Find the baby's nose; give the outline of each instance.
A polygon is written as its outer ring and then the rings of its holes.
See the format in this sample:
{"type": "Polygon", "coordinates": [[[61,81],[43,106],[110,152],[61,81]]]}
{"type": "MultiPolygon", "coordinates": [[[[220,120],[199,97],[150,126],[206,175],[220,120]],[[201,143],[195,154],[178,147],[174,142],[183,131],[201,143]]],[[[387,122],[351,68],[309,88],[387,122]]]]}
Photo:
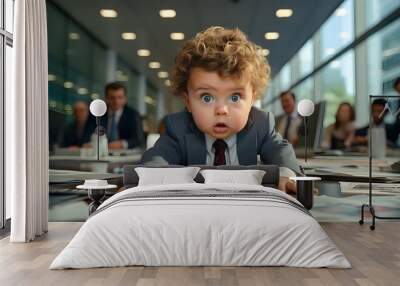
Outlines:
{"type": "Polygon", "coordinates": [[[216,115],[226,115],[228,113],[228,109],[226,104],[221,104],[217,105],[217,106],[215,110],[216,115]]]}

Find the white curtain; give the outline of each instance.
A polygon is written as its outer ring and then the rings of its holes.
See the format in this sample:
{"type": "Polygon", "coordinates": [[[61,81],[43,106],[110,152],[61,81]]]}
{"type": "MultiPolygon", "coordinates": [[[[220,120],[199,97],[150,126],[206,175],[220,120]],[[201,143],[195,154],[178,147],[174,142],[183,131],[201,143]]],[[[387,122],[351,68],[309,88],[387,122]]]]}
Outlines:
{"type": "Polygon", "coordinates": [[[16,0],[15,4],[14,33],[14,51],[13,93],[6,98],[6,187],[11,189],[11,233],[10,242],[28,242],[43,234],[48,228],[48,107],[47,52],[47,29],[45,0],[16,0]]]}

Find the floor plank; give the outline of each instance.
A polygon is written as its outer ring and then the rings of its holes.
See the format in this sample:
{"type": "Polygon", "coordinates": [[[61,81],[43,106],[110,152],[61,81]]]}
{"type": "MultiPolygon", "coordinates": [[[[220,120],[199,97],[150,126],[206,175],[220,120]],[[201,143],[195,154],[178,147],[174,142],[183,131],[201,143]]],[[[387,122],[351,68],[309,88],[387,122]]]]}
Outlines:
{"type": "Polygon", "coordinates": [[[400,235],[398,222],[379,222],[375,231],[370,231],[368,225],[360,226],[356,223],[320,223],[331,238],[345,254],[352,264],[353,269],[314,269],[278,267],[127,267],[75,270],[64,270],[50,271],[48,267],[57,254],[64,248],[78,230],[83,223],[49,223],[49,233],[31,243],[9,243],[8,238],[0,240],[0,285],[64,285],[68,286],[77,285],[125,285],[148,286],[177,286],[184,285],[207,286],[223,285],[234,286],[297,285],[311,286],[318,285],[376,285],[398,285],[398,274],[400,270],[400,235]]]}

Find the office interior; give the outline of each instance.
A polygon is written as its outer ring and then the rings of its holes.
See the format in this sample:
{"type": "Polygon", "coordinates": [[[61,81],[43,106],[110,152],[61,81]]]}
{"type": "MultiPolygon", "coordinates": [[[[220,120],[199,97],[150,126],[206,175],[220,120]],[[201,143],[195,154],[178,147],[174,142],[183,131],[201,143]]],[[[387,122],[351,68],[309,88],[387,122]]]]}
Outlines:
{"type": "MultiPolygon", "coordinates": [[[[122,285],[251,285],[396,285],[399,268],[398,225],[400,214],[400,3],[396,0],[378,0],[278,1],[234,0],[212,1],[127,1],[115,0],[89,1],[35,0],[0,0],[0,96],[1,139],[0,216],[0,285],[47,285],[52,283],[122,285]],[[72,270],[49,270],[50,265],[74,237],[80,235],[96,215],[96,210],[103,201],[121,195],[128,189],[126,181],[135,165],[142,165],[142,155],[166,132],[164,118],[185,109],[184,100],[172,93],[172,69],[177,54],[185,42],[211,26],[238,28],[246,34],[249,40],[261,47],[259,51],[272,68],[268,86],[253,106],[275,118],[275,131],[291,143],[303,176],[318,179],[313,184],[312,205],[307,211],[351,264],[351,268],[342,266],[301,266],[297,269],[294,264],[240,264],[230,263],[207,265],[162,263],[109,265],[123,267],[82,269],[72,274],[72,270]],[[33,82],[43,82],[41,77],[20,76],[16,73],[25,62],[18,55],[25,50],[28,64],[30,46],[22,44],[18,33],[30,35],[29,20],[34,26],[38,18],[41,34],[31,34],[32,42],[39,43],[32,54],[47,70],[46,81],[37,103],[33,103],[26,88],[24,100],[12,99],[33,82]],[[120,90],[126,95],[126,105],[136,117],[127,128],[134,129],[135,141],[120,136],[121,145],[112,145],[110,106],[106,93],[120,90]],[[110,186],[97,199],[95,191],[85,188],[85,180],[101,180],[110,186]],[[71,140],[71,134],[76,134],[74,124],[80,115],[88,126],[82,140],[71,140]],[[89,105],[99,99],[107,102],[108,112],[96,119],[89,105]],[[344,132],[339,126],[340,111],[344,103],[351,114],[344,132]],[[301,116],[297,106],[306,100],[314,106],[310,116],[301,116]],[[35,156],[10,156],[17,153],[22,141],[24,154],[35,153],[36,142],[44,142],[35,156]],[[18,128],[12,121],[26,121],[23,134],[18,128]],[[297,114],[289,120],[298,122],[292,131],[289,127],[288,114],[297,114]],[[95,131],[98,122],[102,127],[103,133],[98,138],[95,131]],[[284,100],[290,101],[291,109],[285,114],[284,100]],[[37,8],[41,10],[29,19],[29,11],[37,8]],[[43,48],[44,58],[37,50],[39,46],[43,48]]],[[[26,73],[35,72],[26,64],[26,73]]]]}

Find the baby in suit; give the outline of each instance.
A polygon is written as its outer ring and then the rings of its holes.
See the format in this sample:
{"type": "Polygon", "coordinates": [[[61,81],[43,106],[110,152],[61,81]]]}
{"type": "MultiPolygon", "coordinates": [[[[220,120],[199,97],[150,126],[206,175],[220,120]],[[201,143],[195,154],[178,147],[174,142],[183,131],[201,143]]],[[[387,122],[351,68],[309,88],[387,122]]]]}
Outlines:
{"type": "MultiPolygon", "coordinates": [[[[292,146],[275,131],[274,115],[261,111],[253,106],[256,100],[259,99],[267,85],[270,74],[270,68],[265,58],[261,53],[261,48],[248,40],[244,34],[238,29],[227,29],[220,27],[210,27],[185,43],[176,57],[171,77],[171,85],[173,93],[177,96],[182,98],[186,107],[185,111],[166,116],[164,120],[165,131],[153,147],[145,152],[142,158],[142,163],[146,164],[209,165],[257,165],[257,156],[263,164],[274,164],[282,167],[286,167],[296,172],[300,171],[292,146]]],[[[287,179],[282,177],[280,183],[280,188],[287,191],[295,191],[295,185],[287,179]]]]}

